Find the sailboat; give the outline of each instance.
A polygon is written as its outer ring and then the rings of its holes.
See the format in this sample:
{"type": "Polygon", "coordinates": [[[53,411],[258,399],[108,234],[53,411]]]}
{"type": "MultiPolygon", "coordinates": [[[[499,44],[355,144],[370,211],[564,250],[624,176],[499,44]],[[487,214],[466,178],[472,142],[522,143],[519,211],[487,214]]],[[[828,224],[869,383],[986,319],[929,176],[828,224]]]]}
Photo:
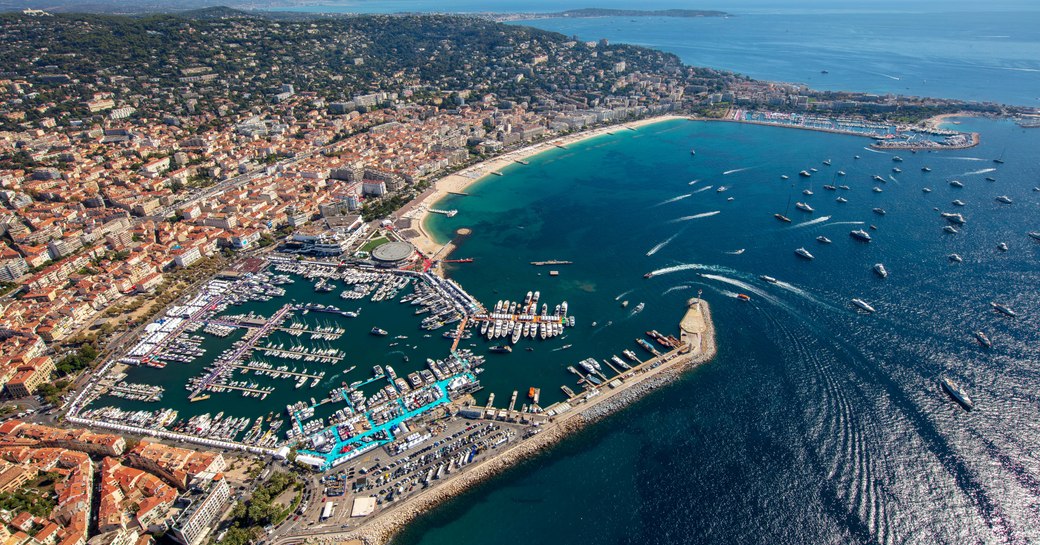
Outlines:
{"type": "MultiPolygon", "coordinates": [[[[778,220],[784,222],[790,223],[792,220],[786,215],[789,211],[791,196],[789,191],[787,205],[784,214],[777,213],[773,216],[778,220]]],[[[792,188],[793,190],[793,183],[792,188]]]]}
{"type": "Polygon", "coordinates": [[[1005,162],[1003,158],[1006,151],[1005,147],[1001,154],[998,158],[993,159],[993,162],[997,164],[1004,164],[1004,161],[1005,162]]]}

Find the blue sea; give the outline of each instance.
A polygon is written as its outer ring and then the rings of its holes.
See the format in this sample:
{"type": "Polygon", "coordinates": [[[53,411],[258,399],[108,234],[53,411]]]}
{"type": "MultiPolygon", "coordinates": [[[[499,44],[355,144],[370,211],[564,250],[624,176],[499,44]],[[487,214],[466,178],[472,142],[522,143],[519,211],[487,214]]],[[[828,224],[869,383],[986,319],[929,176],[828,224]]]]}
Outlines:
{"type": "MultiPolygon", "coordinates": [[[[480,300],[517,299],[536,288],[548,302],[567,300],[579,323],[566,338],[490,360],[481,382],[500,398],[533,385],[558,400],[560,383],[575,386],[565,368],[588,355],[603,359],[628,348],[647,328],[673,333],[687,299],[700,293],[712,306],[720,346],[717,359],[537,457],[425,515],[394,540],[398,544],[515,543],[651,544],[1040,543],[1040,343],[1040,245],[1026,235],[1040,229],[1040,132],[996,120],[959,119],[953,127],[982,133],[982,145],[965,151],[898,153],[871,151],[865,138],[722,122],[670,121],[554,149],[472,185],[469,196],[448,198],[438,206],[460,210],[454,218],[432,217],[427,227],[446,241],[462,226],[473,230],[455,254],[476,259],[449,272],[480,300]],[[976,401],[975,411],[963,410],[937,384],[943,374],[963,384],[976,401]],[[967,221],[956,234],[946,233],[941,212],[961,212],[967,221]],[[529,260],[571,259],[554,278],[529,260]],[[990,302],[1004,303],[1019,314],[1013,319],[993,312],[990,302]],[[852,298],[863,298],[878,310],[871,315],[855,310],[852,298]],[[874,241],[861,243],[848,236],[852,229],[867,229],[874,241]],[[989,350],[976,342],[975,331],[984,331],[994,342],[989,350]],[[891,274],[882,280],[870,268],[882,262],[891,274]],[[811,262],[794,256],[800,246],[815,254],[811,262]],[[813,206],[813,214],[794,209],[797,200],[813,206]],[[772,217],[778,211],[794,219],[787,225],[772,217]],[[817,168],[811,179],[796,173],[817,168]]],[[[1037,105],[1040,90],[1040,16],[1034,3],[1019,2],[783,3],[759,2],[720,6],[647,3],[640,8],[722,8],[736,15],[732,19],[573,19],[524,22],[578,37],[651,45],[675,52],[687,62],[733,70],[759,78],[804,82],[818,88],[916,94],[1037,105]]],[[[586,7],[564,3],[447,4],[405,1],[352,4],[347,11],[542,11],[586,7]]]]}

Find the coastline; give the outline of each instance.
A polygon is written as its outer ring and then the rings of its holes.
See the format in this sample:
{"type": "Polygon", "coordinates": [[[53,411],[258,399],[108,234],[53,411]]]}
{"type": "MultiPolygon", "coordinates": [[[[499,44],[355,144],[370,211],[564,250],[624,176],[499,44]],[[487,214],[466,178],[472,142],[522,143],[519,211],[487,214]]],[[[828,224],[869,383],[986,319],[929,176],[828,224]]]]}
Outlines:
{"type": "Polygon", "coordinates": [[[684,344],[671,352],[647,361],[621,375],[622,383],[611,389],[603,388],[598,395],[579,394],[570,400],[575,406],[558,415],[536,435],[514,442],[506,449],[460,472],[452,474],[441,484],[388,508],[351,530],[281,537],[271,545],[284,545],[302,543],[314,545],[329,545],[335,543],[358,543],[366,545],[382,545],[389,542],[404,527],[426,512],[555,445],[577,431],[625,408],[653,391],[678,379],[686,372],[712,360],[717,355],[717,346],[710,308],[706,301],[696,298],[687,301],[687,311],[679,325],[680,336],[684,344]]]}
{"type": "Polygon", "coordinates": [[[411,220],[411,226],[418,235],[406,239],[424,254],[432,258],[442,259],[448,256],[454,248],[451,241],[440,242],[435,239],[426,228],[425,224],[431,208],[435,208],[436,203],[451,194],[463,193],[468,187],[505,167],[557,147],[572,145],[619,130],[634,129],[658,123],[680,119],[691,119],[685,115],[668,114],[593,129],[550,139],[522,148],[502,154],[440,178],[433,183],[432,187],[419,198],[402,217],[411,220]]]}

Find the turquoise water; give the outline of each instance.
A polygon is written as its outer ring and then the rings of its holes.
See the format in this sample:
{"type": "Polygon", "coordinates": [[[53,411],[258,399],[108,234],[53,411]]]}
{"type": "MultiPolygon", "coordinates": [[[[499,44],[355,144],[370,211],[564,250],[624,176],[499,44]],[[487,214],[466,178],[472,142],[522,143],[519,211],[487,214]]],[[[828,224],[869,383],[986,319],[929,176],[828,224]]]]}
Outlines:
{"type": "Polygon", "coordinates": [[[673,121],[590,140],[566,150],[554,149],[470,187],[468,197],[450,197],[440,205],[460,210],[455,218],[432,217],[430,227],[445,238],[462,226],[474,229],[455,255],[476,259],[450,274],[484,302],[539,289],[550,301],[566,298],[578,322],[560,352],[547,343],[491,361],[482,381],[501,395],[521,373],[544,388],[568,380],[563,368],[584,357],[617,353],[647,328],[674,333],[685,300],[700,290],[712,305],[720,349],[716,360],[535,459],[423,517],[396,540],[398,544],[529,542],[556,543],[1028,543],[1040,540],[1036,506],[1040,496],[1040,465],[1034,456],[1038,426],[1037,318],[1040,245],[1025,236],[1038,224],[1040,169],[1033,154],[1040,146],[1040,135],[1005,122],[966,120],[958,127],[982,132],[983,145],[970,150],[910,154],[895,164],[890,153],[870,152],[865,138],[741,124],[673,121]],[[966,385],[978,404],[969,414],[940,391],[936,379],[944,373],[966,385]],[[936,209],[963,213],[969,222],[956,235],[946,234],[936,209]],[[786,211],[789,199],[810,202],[814,215],[789,208],[793,224],[780,224],[772,214],[786,211]],[[572,259],[553,279],[529,260],[572,259]],[[848,232],[876,224],[870,244],[853,241],[848,232]],[[860,296],[878,309],[872,316],[856,312],[849,300],[860,296]],[[995,299],[1020,313],[1013,321],[989,310],[995,299]],[[633,317],[616,300],[620,296],[647,309],[633,317]],[[983,350],[972,335],[986,330],[995,347],[983,350]],[[812,262],[797,258],[792,250],[803,246],[817,256],[812,262]],[[870,269],[882,261],[891,274],[882,281],[870,269]],[[806,181],[795,174],[812,166],[820,171],[806,181]],[[849,191],[825,191],[827,183],[850,185],[849,191]],[[756,279],[763,273],[782,281],[773,286],[756,279]],[[1014,205],[999,205],[993,197],[1007,194],[1014,205]],[[954,251],[965,258],[959,265],[946,259],[954,251]],[[749,304],[734,299],[736,292],[751,295],[749,304]],[[964,181],[963,190],[947,185],[952,178],[964,181]],[[814,240],[820,234],[834,240],[829,246],[814,240]],[[1004,254],[995,248],[1002,240],[1011,248],[1004,254]]]}

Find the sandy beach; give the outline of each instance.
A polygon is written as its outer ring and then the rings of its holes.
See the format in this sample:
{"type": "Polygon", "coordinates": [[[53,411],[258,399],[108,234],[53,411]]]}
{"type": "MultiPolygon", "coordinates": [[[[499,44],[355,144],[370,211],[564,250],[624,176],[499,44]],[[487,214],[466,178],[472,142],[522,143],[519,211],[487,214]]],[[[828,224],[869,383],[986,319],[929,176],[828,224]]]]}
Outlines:
{"type": "Polygon", "coordinates": [[[451,193],[462,193],[472,184],[505,167],[556,147],[565,147],[592,138],[621,130],[632,129],[675,119],[688,119],[688,116],[672,115],[664,115],[620,124],[601,127],[586,131],[550,139],[530,146],[508,152],[439,179],[433,183],[433,187],[417,198],[402,216],[412,220],[412,227],[417,234],[407,240],[412,243],[422,252],[430,257],[445,258],[453,248],[446,242],[439,242],[433,238],[425,228],[425,220],[434,204],[451,193]]]}

